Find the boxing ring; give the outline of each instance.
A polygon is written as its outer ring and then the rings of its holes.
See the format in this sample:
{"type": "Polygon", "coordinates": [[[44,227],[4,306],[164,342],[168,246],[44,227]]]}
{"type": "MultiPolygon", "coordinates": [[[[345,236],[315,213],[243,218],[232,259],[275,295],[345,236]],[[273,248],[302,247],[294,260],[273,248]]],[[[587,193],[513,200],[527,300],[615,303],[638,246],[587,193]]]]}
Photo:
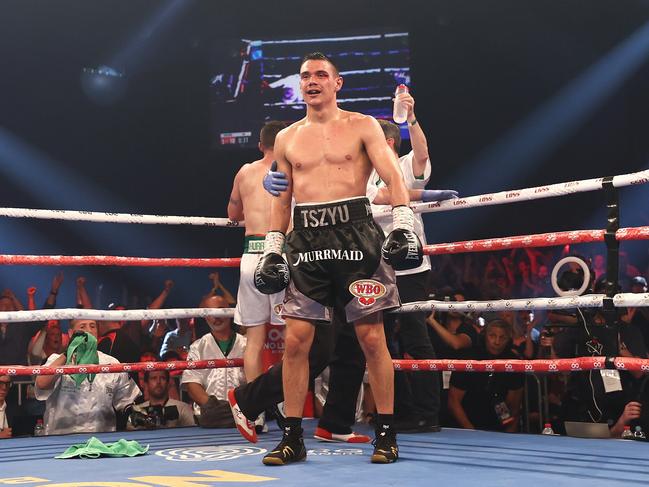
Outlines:
{"type": "MultiPolygon", "coordinates": [[[[91,434],[9,439],[0,441],[0,485],[66,486],[111,486],[134,487],[173,486],[195,487],[224,484],[257,485],[327,485],[336,484],[421,486],[436,484],[495,486],[552,484],[569,486],[586,480],[591,485],[646,484],[649,480],[649,457],[646,443],[626,440],[602,440],[523,434],[508,434],[445,428],[439,433],[399,434],[400,460],[389,466],[370,465],[371,444],[322,443],[312,439],[316,422],[305,420],[305,437],[308,454],[307,462],[280,468],[262,466],[260,458],[278,442],[280,433],[275,426],[255,444],[246,443],[235,429],[203,429],[198,427],[95,434],[105,443],[124,438],[150,446],[147,455],[131,458],[106,458],[90,460],[57,460],[53,458],[73,444],[85,442],[91,434]]],[[[608,369],[649,371],[649,360],[614,357],[582,357],[577,359],[476,361],[470,360],[395,360],[396,370],[545,373],[608,369]]],[[[619,240],[649,240],[649,227],[619,228],[614,208],[605,230],[585,230],[428,245],[424,252],[431,255],[603,241],[607,246],[609,259],[615,259],[619,240]]],[[[606,294],[453,303],[434,301],[405,304],[395,312],[432,311],[479,311],[587,308],[602,308],[607,312],[623,306],[649,306],[649,294],[620,293],[615,283],[608,282],[606,294]]],[[[649,170],[633,174],[564,183],[440,202],[411,205],[416,212],[434,212],[523,201],[601,189],[606,191],[609,211],[614,204],[616,188],[649,182],[649,170]]],[[[0,312],[1,322],[22,322],[77,318],[101,320],[131,320],[234,315],[232,309],[92,310],[74,309],[0,312]]],[[[238,267],[239,259],[193,259],[104,256],[46,256],[0,255],[0,263],[7,265],[107,265],[201,267],[238,267]]],[[[183,217],[8,208],[0,208],[0,216],[103,222],[200,225],[236,227],[237,223],[221,218],[183,217]]],[[[206,360],[198,362],[147,362],[136,364],[65,366],[59,368],[0,366],[0,374],[23,376],[58,373],[102,373],[165,369],[173,370],[241,366],[238,360],[206,360]]],[[[609,262],[610,280],[618,278],[617,262],[609,262]]],[[[359,431],[368,432],[369,427],[360,425],[359,431]]]]}
{"type": "MultiPolygon", "coordinates": [[[[90,435],[76,435],[10,439],[0,442],[0,485],[21,485],[49,487],[152,487],[156,486],[203,487],[220,485],[317,486],[345,485],[406,486],[453,485],[485,487],[489,486],[554,485],[558,487],[588,484],[594,486],[646,485],[649,481],[649,461],[646,444],[634,441],[581,439],[567,437],[496,433],[445,428],[440,433],[399,435],[400,460],[389,466],[369,464],[372,448],[370,444],[349,445],[319,442],[312,439],[315,420],[305,420],[305,440],[308,451],[307,461],[281,468],[270,468],[261,464],[261,456],[279,442],[280,433],[275,426],[254,445],[244,441],[235,430],[202,429],[197,427],[146,431],[96,434],[104,442],[125,438],[150,446],[149,453],[142,457],[86,460],[57,460],[53,458],[74,443],[85,442],[90,435]]],[[[371,432],[362,426],[358,431],[371,432]]]]}

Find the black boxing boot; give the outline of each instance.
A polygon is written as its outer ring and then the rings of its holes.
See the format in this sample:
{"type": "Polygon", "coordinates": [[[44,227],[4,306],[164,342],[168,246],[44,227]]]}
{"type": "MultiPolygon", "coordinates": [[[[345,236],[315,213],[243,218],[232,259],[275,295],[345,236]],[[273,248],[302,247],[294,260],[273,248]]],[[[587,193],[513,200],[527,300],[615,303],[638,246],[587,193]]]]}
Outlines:
{"type": "Polygon", "coordinates": [[[284,426],[284,433],[281,441],[273,450],[264,456],[262,461],[264,465],[273,466],[279,466],[305,460],[306,458],[306,451],[303,440],[303,430],[301,426],[301,418],[288,417],[283,420],[284,426]]]}
{"type": "Polygon", "coordinates": [[[421,243],[418,236],[414,231],[414,212],[407,206],[403,205],[392,208],[393,222],[393,229],[385,240],[382,246],[382,254],[383,258],[390,266],[399,271],[417,268],[423,263],[423,251],[421,243]]]}
{"type": "Polygon", "coordinates": [[[371,458],[371,463],[387,464],[396,462],[398,458],[398,448],[396,440],[396,432],[392,424],[392,415],[384,415],[378,414],[377,423],[375,433],[375,438],[372,442],[374,446],[374,451],[371,458]]]}
{"type": "Polygon", "coordinates": [[[290,279],[288,264],[281,255],[285,238],[283,233],[276,231],[272,231],[265,236],[264,253],[255,270],[254,275],[255,286],[262,294],[274,294],[281,291],[287,287],[290,279]]]}

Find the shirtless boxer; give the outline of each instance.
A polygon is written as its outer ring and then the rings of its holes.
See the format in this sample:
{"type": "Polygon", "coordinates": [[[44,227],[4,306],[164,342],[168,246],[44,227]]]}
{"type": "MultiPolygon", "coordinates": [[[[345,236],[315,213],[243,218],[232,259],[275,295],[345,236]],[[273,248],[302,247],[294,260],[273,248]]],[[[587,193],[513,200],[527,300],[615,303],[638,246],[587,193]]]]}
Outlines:
{"type": "Polygon", "coordinates": [[[388,145],[377,121],[371,117],[338,109],[336,95],[344,83],[334,64],[322,53],[305,55],[300,71],[300,86],[307,108],[306,117],[281,131],[276,138],[275,155],[278,170],[287,173],[288,189],[272,200],[270,231],[266,234],[264,254],[255,272],[255,286],[264,293],[274,293],[287,287],[282,314],[287,324],[283,365],[283,383],[286,417],[282,442],[262,460],[267,465],[281,465],[305,459],[306,453],[302,437],[301,419],[309,373],[308,356],[314,335],[314,321],[331,319],[331,311],[335,304],[345,310],[347,322],[352,322],[367,361],[370,380],[378,411],[375,449],[371,459],[373,463],[392,463],[398,459],[396,436],[392,425],[394,372],[383,329],[382,311],[399,305],[394,272],[385,262],[398,269],[418,267],[422,260],[421,243],[412,230],[414,217],[409,206],[408,193],[396,164],[395,155],[388,145]],[[388,186],[393,207],[394,229],[384,242],[383,232],[372,218],[369,202],[365,196],[368,178],[373,167],[388,186]],[[293,219],[294,230],[285,238],[290,219],[292,196],[296,204],[293,219]],[[281,257],[285,242],[288,263],[281,257]]]}
{"type": "Polygon", "coordinates": [[[245,236],[244,253],[241,260],[240,269],[241,274],[234,320],[238,324],[247,328],[246,334],[247,344],[244,354],[244,368],[246,379],[249,383],[262,373],[262,350],[266,337],[266,324],[284,325],[283,321],[277,313],[285,296],[283,291],[269,295],[262,294],[254,286],[253,273],[264,251],[264,238],[269,229],[271,196],[264,189],[262,182],[274,159],[273,148],[277,133],[286,126],[283,122],[272,121],[266,123],[261,130],[259,148],[263,155],[262,159],[246,164],[240,169],[235,178],[228,206],[228,218],[238,221],[245,220],[245,236]]]}

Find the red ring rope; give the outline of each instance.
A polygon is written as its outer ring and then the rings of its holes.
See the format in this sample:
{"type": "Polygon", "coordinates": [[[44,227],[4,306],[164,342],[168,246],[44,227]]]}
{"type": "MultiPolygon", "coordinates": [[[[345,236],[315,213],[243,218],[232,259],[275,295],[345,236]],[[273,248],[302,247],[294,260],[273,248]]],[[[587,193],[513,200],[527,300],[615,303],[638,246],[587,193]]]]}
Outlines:
{"type": "MultiPolygon", "coordinates": [[[[567,359],[513,360],[451,360],[447,359],[425,360],[393,360],[395,370],[421,371],[442,370],[461,372],[514,372],[523,373],[540,372],[545,373],[568,372],[607,369],[607,359],[618,370],[649,372],[649,359],[622,357],[578,357],[567,359]]],[[[165,370],[206,369],[243,366],[243,359],[212,359],[214,360],[129,363],[89,365],[72,365],[56,367],[46,366],[0,366],[0,375],[19,376],[88,373],[111,373],[165,370]]]]}
{"type": "MultiPolygon", "coordinates": [[[[162,267],[208,267],[212,268],[235,267],[240,266],[240,258],[150,258],[138,257],[104,256],[18,255],[4,254],[0,256],[0,265],[45,265],[78,266],[84,265],[162,267]]],[[[569,244],[599,242],[604,241],[605,230],[580,230],[487,239],[463,241],[428,245],[424,247],[424,253],[428,255],[437,255],[470,252],[495,251],[517,248],[555,246],[569,244]]],[[[649,240],[649,226],[621,228],[616,233],[617,241],[632,240],[649,240]]]]}
{"type": "Polygon", "coordinates": [[[239,367],[243,366],[243,359],[213,359],[211,360],[186,361],[152,362],[105,364],[69,365],[56,367],[46,366],[4,366],[0,367],[0,375],[19,376],[46,375],[88,373],[90,374],[132,372],[159,370],[213,369],[216,368],[239,367]]]}
{"type": "MultiPolygon", "coordinates": [[[[438,370],[464,372],[517,372],[521,373],[532,372],[554,373],[559,372],[570,372],[607,369],[607,357],[578,357],[567,359],[508,360],[501,359],[495,360],[450,360],[446,359],[426,360],[394,360],[395,370],[421,371],[438,370]]],[[[612,365],[619,370],[649,372],[649,360],[645,359],[622,357],[612,357],[612,365]]]]}
{"type": "MultiPolygon", "coordinates": [[[[497,251],[518,248],[555,246],[567,244],[598,242],[604,242],[605,230],[579,230],[577,231],[569,231],[498,238],[465,241],[428,245],[424,247],[424,253],[428,255],[437,255],[470,252],[497,251]]],[[[630,240],[649,240],[649,226],[622,228],[615,233],[617,241],[630,240]]]]}

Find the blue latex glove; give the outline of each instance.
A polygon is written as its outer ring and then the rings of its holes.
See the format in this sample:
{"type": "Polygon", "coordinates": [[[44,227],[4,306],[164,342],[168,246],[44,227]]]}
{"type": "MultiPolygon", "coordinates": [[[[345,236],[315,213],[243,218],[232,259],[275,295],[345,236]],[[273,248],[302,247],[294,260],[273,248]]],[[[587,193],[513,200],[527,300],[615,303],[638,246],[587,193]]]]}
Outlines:
{"type": "Polygon", "coordinates": [[[280,192],[286,191],[288,187],[288,182],[286,178],[286,174],[283,172],[277,171],[277,162],[273,160],[271,167],[269,171],[266,175],[263,180],[263,186],[265,190],[274,196],[279,196],[280,192]]]}
{"type": "Polygon", "coordinates": [[[422,190],[422,202],[440,201],[458,198],[459,194],[456,190],[422,190]]]}

